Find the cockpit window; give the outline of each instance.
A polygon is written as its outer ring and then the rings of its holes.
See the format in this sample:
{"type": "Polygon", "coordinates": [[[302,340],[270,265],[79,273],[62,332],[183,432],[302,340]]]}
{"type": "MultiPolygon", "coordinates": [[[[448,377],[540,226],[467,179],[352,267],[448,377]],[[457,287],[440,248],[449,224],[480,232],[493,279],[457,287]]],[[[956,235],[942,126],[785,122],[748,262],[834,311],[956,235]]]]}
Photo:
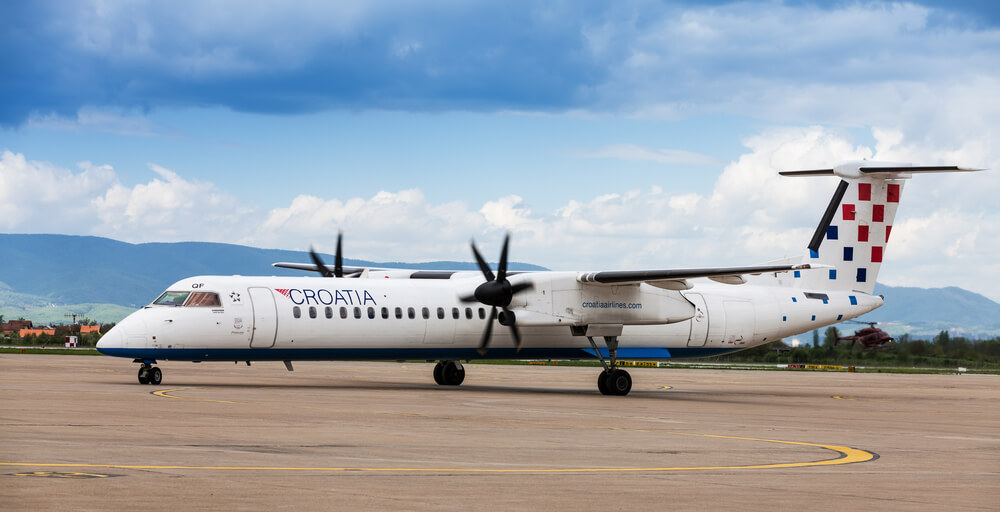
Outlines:
{"type": "Polygon", "coordinates": [[[184,306],[205,307],[219,307],[221,304],[219,297],[216,293],[210,292],[192,292],[184,306]]]}
{"type": "Polygon", "coordinates": [[[174,306],[182,306],[190,294],[190,292],[184,291],[165,291],[160,297],[155,300],[153,304],[157,305],[174,306]]]}

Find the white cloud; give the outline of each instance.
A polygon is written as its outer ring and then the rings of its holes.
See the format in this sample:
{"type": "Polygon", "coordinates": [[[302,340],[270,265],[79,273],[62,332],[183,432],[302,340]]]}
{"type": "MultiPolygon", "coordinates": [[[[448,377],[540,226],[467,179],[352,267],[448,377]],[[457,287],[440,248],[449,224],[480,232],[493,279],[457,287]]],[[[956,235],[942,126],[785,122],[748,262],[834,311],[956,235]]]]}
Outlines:
{"type": "Polygon", "coordinates": [[[150,166],[159,177],[147,183],[129,187],[122,185],[113,169],[108,165],[96,166],[88,162],[78,163],[79,173],[44,162],[29,161],[21,154],[4,151],[0,160],[0,228],[10,232],[93,234],[135,242],[193,240],[231,241],[253,215],[253,209],[244,206],[235,198],[219,191],[211,183],[185,180],[172,171],[155,165],[150,166]]]}
{"type": "Polygon", "coordinates": [[[619,110],[639,118],[672,120],[708,114],[740,115],[775,123],[872,126],[903,130],[912,144],[952,148],[975,144],[983,154],[1000,137],[995,120],[1000,116],[1000,67],[1000,30],[988,24],[971,23],[955,13],[907,2],[877,2],[845,3],[829,7],[812,4],[758,3],[737,2],[723,5],[678,7],[639,16],[610,17],[581,31],[595,58],[607,63],[610,72],[606,81],[593,87],[594,110],[619,110]]]}
{"type": "Polygon", "coordinates": [[[230,240],[241,231],[240,224],[253,213],[253,209],[242,205],[239,200],[217,190],[213,184],[196,180],[186,180],[170,170],[151,163],[150,168],[159,176],[148,183],[140,184],[130,188],[116,183],[93,201],[97,217],[101,221],[94,232],[136,241],[187,240],[230,240]]]}
{"type": "MultiPolygon", "coordinates": [[[[801,254],[838,181],[834,178],[782,178],[775,170],[825,168],[838,161],[866,158],[899,160],[917,163],[967,163],[982,156],[978,144],[935,148],[909,142],[903,130],[885,128],[873,129],[874,147],[858,146],[840,131],[814,127],[768,129],[745,140],[746,152],[725,167],[708,195],[654,185],[642,190],[613,191],[587,199],[568,200],[559,208],[543,211],[530,207],[530,199],[511,195],[471,206],[463,202],[429,202],[420,190],[381,191],[368,198],[326,198],[301,194],[286,205],[265,213],[216,189],[212,183],[186,179],[172,171],[152,164],[156,179],[129,188],[118,182],[113,169],[86,164],[76,173],[5,152],[0,170],[0,210],[4,229],[17,232],[36,231],[96,234],[131,241],[207,240],[296,249],[315,244],[320,251],[331,251],[338,230],[345,231],[348,257],[381,261],[469,260],[468,239],[474,237],[491,260],[505,231],[512,232],[511,258],[559,269],[666,268],[753,264],[801,254]],[[9,191],[28,188],[40,191],[28,199],[9,191]]],[[[1000,250],[1000,214],[993,206],[999,185],[996,171],[963,175],[920,175],[907,184],[880,280],[891,285],[932,286],[958,285],[1000,300],[998,292],[984,283],[1000,282],[1000,265],[992,259],[1000,250]]]]}
{"type": "Polygon", "coordinates": [[[90,199],[101,193],[116,181],[114,171],[108,166],[95,166],[87,162],[79,163],[80,172],[76,173],[70,170],[57,167],[47,162],[28,161],[24,156],[5,150],[0,157],[0,228],[14,232],[25,230],[38,233],[73,233],[86,232],[94,216],[94,209],[90,199]]]}
{"type": "Polygon", "coordinates": [[[396,192],[380,191],[370,199],[352,198],[345,201],[304,195],[296,197],[288,207],[273,209],[259,227],[255,227],[241,242],[268,247],[300,248],[314,242],[319,250],[332,249],[337,232],[343,230],[350,246],[349,257],[382,261],[417,261],[430,259],[465,258],[467,251],[461,249],[471,235],[479,231],[485,224],[483,217],[470,211],[463,202],[453,202],[436,205],[427,202],[421,191],[413,189],[396,192]]]}

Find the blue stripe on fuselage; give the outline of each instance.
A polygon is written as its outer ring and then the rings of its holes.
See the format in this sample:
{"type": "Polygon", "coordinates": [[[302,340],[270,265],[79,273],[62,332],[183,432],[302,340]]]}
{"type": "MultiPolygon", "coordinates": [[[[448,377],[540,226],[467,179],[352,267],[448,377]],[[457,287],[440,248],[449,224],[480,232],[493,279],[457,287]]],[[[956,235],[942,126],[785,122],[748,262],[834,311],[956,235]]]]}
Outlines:
{"type": "MultiPolygon", "coordinates": [[[[474,348],[439,347],[404,348],[367,348],[361,349],[339,348],[288,349],[278,348],[200,349],[124,348],[99,348],[100,352],[109,356],[155,360],[202,361],[233,361],[292,360],[296,361],[317,360],[400,360],[404,359],[425,360],[529,359],[596,359],[591,348],[525,348],[518,352],[513,348],[491,348],[485,358],[474,348]]],[[[635,348],[621,347],[618,352],[618,359],[661,359],[707,357],[726,354],[737,351],[730,348],[681,347],[668,349],[664,348],[635,348]]],[[[607,349],[601,348],[602,355],[607,355],[607,349]]]]}

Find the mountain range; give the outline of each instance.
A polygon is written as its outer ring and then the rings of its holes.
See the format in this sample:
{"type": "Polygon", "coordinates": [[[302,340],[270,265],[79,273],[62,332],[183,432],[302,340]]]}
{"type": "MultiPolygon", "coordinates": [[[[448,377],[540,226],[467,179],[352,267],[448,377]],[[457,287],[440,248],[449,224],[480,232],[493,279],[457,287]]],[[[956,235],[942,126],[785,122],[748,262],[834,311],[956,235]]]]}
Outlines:
{"type": "MultiPolygon", "coordinates": [[[[73,313],[100,322],[118,321],[135,309],[150,302],[171,283],[192,275],[304,275],[301,271],[271,267],[277,261],[310,262],[307,252],[255,248],[230,244],[195,242],[133,244],[100,237],[44,234],[0,234],[0,315],[7,319],[23,317],[38,323],[67,323],[73,313]]],[[[874,293],[885,295],[885,305],[860,319],[890,323],[880,326],[896,336],[905,332],[918,337],[932,336],[943,330],[974,337],[1000,336],[1000,304],[978,294],[956,287],[929,289],[909,287],[894,287],[878,284],[874,293]]],[[[445,261],[420,263],[374,262],[345,258],[345,265],[427,269],[476,270],[475,262],[445,261]]],[[[511,262],[511,268],[521,270],[546,270],[540,266],[511,262]]],[[[843,323],[841,331],[851,330],[853,326],[843,323]]],[[[332,262],[333,256],[326,254],[323,261],[332,262]]]]}
{"type": "MultiPolygon", "coordinates": [[[[36,323],[68,323],[73,313],[100,322],[114,322],[153,300],[169,285],[183,278],[198,275],[251,275],[302,276],[302,271],[271,267],[272,263],[280,261],[310,263],[308,252],[256,248],[230,244],[195,242],[132,244],[102,237],[47,234],[0,234],[0,314],[6,319],[24,317],[36,323]]],[[[441,261],[420,263],[376,262],[345,258],[344,265],[390,268],[409,268],[431,270],[474,270],[478,267],[472,262],[441,261]]],[[[512,262],[508,266],[513,270],[547,270],[541,266],[512,262]]],[[[322,253],[324,261],[332,264],[334,256],[322,253]]]]}

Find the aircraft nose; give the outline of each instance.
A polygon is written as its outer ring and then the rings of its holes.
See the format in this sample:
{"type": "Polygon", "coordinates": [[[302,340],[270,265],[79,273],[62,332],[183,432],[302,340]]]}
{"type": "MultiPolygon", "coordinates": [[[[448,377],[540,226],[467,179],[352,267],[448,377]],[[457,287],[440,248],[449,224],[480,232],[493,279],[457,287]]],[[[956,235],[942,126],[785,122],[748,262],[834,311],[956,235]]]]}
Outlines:
{"type": "Polygon", "coordinates": [[[124,339],[122,330],[120,325],[116,325],[102,336],[97,342],[96,347],[98,351],[107,354],[109,350],[124,348],[124,339]]]}

